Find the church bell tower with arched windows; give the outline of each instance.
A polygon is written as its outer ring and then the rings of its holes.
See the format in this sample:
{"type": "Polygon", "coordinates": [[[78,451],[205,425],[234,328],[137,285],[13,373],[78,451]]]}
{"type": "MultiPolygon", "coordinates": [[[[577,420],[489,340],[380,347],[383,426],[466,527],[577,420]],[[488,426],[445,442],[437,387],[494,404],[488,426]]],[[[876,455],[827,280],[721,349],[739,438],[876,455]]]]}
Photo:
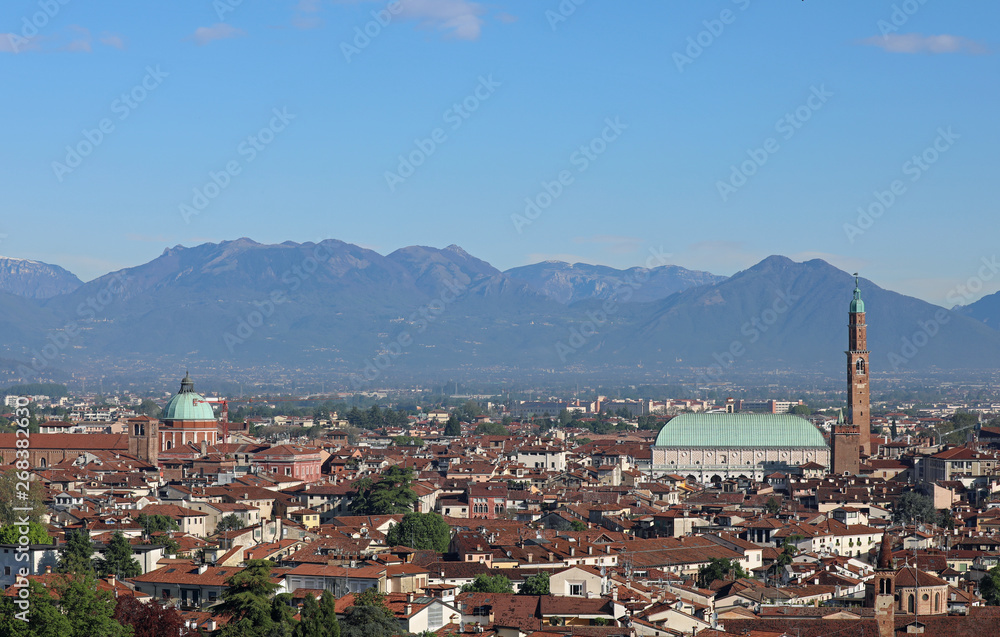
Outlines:
{"type": "Polygon", "coordinates": [[[867,348],[865,309],[860,293],[858,276],[855,272],[856,284],[849,310],[849,348],[846,352],[847,356],[848,400],[848,423],[858,428],[861,455],[871,455],[869,372],[869,352],[867,348]]]}

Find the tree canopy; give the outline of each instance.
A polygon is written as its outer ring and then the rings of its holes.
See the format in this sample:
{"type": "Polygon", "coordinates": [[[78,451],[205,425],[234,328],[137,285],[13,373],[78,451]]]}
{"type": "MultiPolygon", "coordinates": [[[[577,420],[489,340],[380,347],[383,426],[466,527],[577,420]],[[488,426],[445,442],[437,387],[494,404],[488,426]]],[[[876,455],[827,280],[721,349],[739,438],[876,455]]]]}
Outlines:
{"type": "Polygon", "coordinates": [[[114,619],[124,626],[131,627],[133,631],[133,637],[176,637],[180,635],[191,635],[180,613],[174,608],[167,608],[155,601],[147,603],[139,601],[133,596],[125,595],[119,597],[114,612],[114,619]]]}
{"type": "Polygon", "coordinates": [[[729,580],[734,580],[748,576],[737,560],[722,558],[711,558],[708,564],[700,568],[697,577],[698,585],[703,588],[707,588],[710,583],[716,579],[729,580]]]}
{"type": "Polygon", "coordinates": [[[112,573],[119,579],[135,577],[143,573],[138,561],[134,559],[132,545],[120,530],[113,534],[104,553],[104,557],[98,560],[98,575],[105,576],[112,573]]]}
{"type": "MultiPolygon", "coordinates": [[[[28,541],[32,544],[52,544],[52,539],[46,529],[42,524],[35,522],[29,522],[27,529],[28,541]]],[[[9,524],[0,529],[0,544],[17,544],[22,536],[22,525],[9,524]]]]}
{"type": "Polygon", "coordinates": [[[447,551],[450,540],[450,527],[439,514],[411,512],[406,514],[399,524],[392,525],[387,534],[387,543],[391,546],[406,546],[418,550],[431,550],[442,553],[447,551]]]}
{"type": "Polygon", "coordinates": [[[356,495],[351,504],[352,511],[358,515],[388,515],[412,511],[414,505],[418,499],[416,495],[410,487],[412,480],[412,469],[394,465],[385,471],[376,483],[369,478],[364,478],[355,483],[356,495]]]}
{"type": "Polygon", "coordinates": [[[893,508],[893,519],[898,522],[908,522],[912,519],[918,522],[929,523],[937,522],[938,514],[931,498],[915,491],[905,491],[897,500],[893,508]]]}
{"type": "Polygon", "coordinates": [[[519,592],[521,595],[550,595],[550,577],[547,571],[542,570],[526,579],[519,592]]]}
{"type": "Polygon", "coordinates": [[[219,613],[231,615],[231,619],[222,632],[223,637],[239,637],[270,634],[275,625],[272,615],[271,598],[280,586],[272,582],[270,576],[273,563],[269,560],[248,560],[245,568],[235,573],[226,580],[226,588],[222,594],[222,603],[217,607],[219,613]]]}
{"type": "Polygon", "coordinates": [[[165,515],[152,515],[140,514],[136,520],[142,528],[144,535],[149,536],[155,533],[164,532],[175,531],[179,528],[175,520],[169,516],[165,515]]]}
{"type": "Polygon", "coordinates": [[[370,588],[359,594],[355,595],[353,605],[347,609],[344,619],[341,625],[341,637],[392,637],[403,633],[395,617],[385,604],[384,596],[374,588],[370,588]]]}
{"type": "Polygon", "coordinates": [[[509,430],[503,425],[499,423],[489,422],[480,423],[475,429],[473,434],[478,435],[507,436],[511,435],[509,430]]]}
{"type": "Polygon", "coordinates": [[[5,526],[20,521],[22,517],[26,517],[32,522],[40,523],[47,510],[44,501],[43,490],[39,481],[29,479],[27,490],[17,488],[22,481],[17,474],[22,473],[15,468],[10,468],[0,473],[0,526],[5,526]],[[14,511],[14,507],[31,509],[28,511],[14,511]]]}
{"type": "Polygon", "coordinates": [[[445,436],[457,437],[462,435],[461,424],[455,414],[450,414],[443,432],[445,436]]]}
{"type": "Polygon", "coordinates": [[[62,549],[57,567],[58,571],[64,573],[85,574],[92,573],[94,569],[93,557],[94,551],[94,546],[88,529],[74,529],[66,533],[66,542],[62,549]]]}
{"type": "Polygon", "coordinates": [[[995,606],[1000,605],[1000,564],[990,569],[980,582],[979,587],[980,593],[988,605],[995,606]]]}
{"type": "Polygon", "coordinates": [[[236,530],[244,528],[247,526],[244,522],[242,518],[235,514],[229,514],[222,517],[217,524],[216,529],[216,533],[220,533],[232,530],[236,530]]]}
{"type": "Polygon", "coordinates": [[[498,574],[492,576],[484,574],[480,574],[475,577],[472,583],[462,586],[462,592],[501,593],[513,593],[513,588],[510,581],[506,576],[498,574]]]}

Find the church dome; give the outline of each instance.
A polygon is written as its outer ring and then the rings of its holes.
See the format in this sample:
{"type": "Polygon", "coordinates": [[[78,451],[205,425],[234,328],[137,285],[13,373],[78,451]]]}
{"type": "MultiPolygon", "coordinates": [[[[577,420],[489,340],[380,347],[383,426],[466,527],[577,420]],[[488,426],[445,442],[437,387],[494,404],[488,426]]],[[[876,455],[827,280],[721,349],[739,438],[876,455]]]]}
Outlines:
{"type": "Polygon", "coordinates": [[[182,381],[180,390],[165,406],[160,420],[169,421],[216,421],[215,416],[211,406],[202,396],[194,392],[192,380],[187,374],[182,381]]]}
{"type": "Polygon", "coordinates": [[[823,435],[811,422],[794,415],[740,413],[736,414],[721,413],[703,414],[694,413],[676,416],[665,424],[657,436],[654,446],[668,448],[748,448],[755,447],[778,448],[828,448],[823,435]]]}

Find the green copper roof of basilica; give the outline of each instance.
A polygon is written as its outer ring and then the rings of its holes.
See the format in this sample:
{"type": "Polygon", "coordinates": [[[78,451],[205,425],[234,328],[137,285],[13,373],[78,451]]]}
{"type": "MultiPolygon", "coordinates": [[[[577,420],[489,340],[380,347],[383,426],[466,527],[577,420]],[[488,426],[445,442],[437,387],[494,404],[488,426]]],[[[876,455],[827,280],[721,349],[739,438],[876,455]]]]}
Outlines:
{"type": "Polygon", "coordinates": [[[790,415],[739,413],[735,414],[723,413],[699,414],[680,414],[667,422],[660,431],[654,443],[654,447],[696,448],[827,448],[826,443],[820,431],[808,421],[798,416],[790,415]]]}
{"type": "Polygon", "coordinates": [[[187,374],[182,381],[180,390],[164,407],[160,420],[197,421],[216,420],[214,413],[210,404],[206,402],[202,396],[193,391],[193,382],[187,374]]]}
{"type": "Polygon", "coordinates": [[[856,286],[854,290],[853,298],[850,307],[850,313],[865,313],[865,308],[864,303],[861,298],[858,277],[855,273],[856,281],[856,286]]]}

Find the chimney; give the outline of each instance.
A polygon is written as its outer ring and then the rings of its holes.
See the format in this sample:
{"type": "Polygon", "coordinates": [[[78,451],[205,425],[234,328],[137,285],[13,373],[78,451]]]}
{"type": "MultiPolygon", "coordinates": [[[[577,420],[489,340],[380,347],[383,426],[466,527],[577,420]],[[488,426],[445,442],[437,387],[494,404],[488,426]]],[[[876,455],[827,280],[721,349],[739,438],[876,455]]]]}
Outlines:
{"type": "Polygon", "coordinates": [[[413,612],[413,607],[411,603],[407,603],[405,607],[405,614],[409,617],[413,612]]]}
{"type": "Polygon", "coordinates": [[[528,563],[532,563],[533,559],[533,556],[531,552],[527,553],[527,561],[528,563]]]}
{"type": "Polygon", "coordinates": [[[107,577],[107,581],[111,586],[114,589],[116,585],[116,576],[114,573],[110,573],[107,577]]]}
{"type": "Polygon", "coordinates": [[[413,592],[408,592],[407,595],[407,602],[413,603],[415,596],[413,592]]]}
{"type": "Polygon", "coordinates": [[[50,574],[52,573],[52,569],[51,565],[47,565],[45,568],[45,572],[46,574],[50,574]]]}

